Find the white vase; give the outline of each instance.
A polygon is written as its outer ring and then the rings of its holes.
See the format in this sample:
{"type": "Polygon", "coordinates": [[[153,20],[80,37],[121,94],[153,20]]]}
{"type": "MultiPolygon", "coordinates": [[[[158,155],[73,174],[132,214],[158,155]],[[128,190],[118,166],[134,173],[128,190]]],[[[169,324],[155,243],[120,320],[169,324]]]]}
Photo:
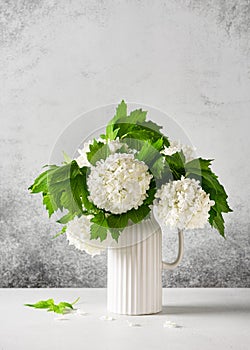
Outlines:
{"type": "Polygon", "coordinates": [[[108,273],[107,296],[107,308],[109,312],[120,314],[135,315],[150,314],[159,313],[162,309],[162,268],[168,269],[172,269],[176,267],[182,259],[183,251],[183,236],[181,231],[179,231],[179,250],[177,259],[172,263],[162,262],[162,232],[160,226],[154,218],[152,218],[135,225],[128,226],[122,233],[121,241],[123,242],[119,248],[108,248],[108,273]]]}

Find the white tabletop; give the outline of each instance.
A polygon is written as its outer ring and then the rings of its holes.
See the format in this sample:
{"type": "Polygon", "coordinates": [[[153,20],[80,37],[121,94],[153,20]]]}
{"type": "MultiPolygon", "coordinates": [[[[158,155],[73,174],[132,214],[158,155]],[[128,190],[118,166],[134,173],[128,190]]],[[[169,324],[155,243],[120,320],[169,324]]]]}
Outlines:
{"type": "Polygon", "coordinates": [[[185,349],[196,350],[217,349],[221,350],[228,349],[250,349],[250,289],[165,289],[163,293],[163,311],[158,315],[140,316],[111,315],[113,320],[101,320],[100,318],[107,315],[106,308],[106,289],[0,289],[0,350],[16,350],[85,349],[89,350],[93,349],[138,350],[185,349]],[[42,299],[54,298],[55,302],[66,301],[72,301],[79,296],[80,300],[76,307],[87,314],[80,315],[76,313],[64,316],[65,320],[58,320],[56,315],[42,310],[36,310],[23,306],[24,303],[33,303],[42,299]],[[165,321],[171,321],[181,327],[175,328],[163,327],[165,321]],[[130,326],[136,324],[141,326],[130,326]]]}

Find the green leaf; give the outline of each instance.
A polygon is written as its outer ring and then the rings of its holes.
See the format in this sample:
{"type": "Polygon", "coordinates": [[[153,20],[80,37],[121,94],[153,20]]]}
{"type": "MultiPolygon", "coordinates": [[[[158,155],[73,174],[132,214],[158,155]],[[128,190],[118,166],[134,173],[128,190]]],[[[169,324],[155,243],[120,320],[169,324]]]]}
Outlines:
{"type": "Polygon", "coordinates": [[[71,191],[70,183],[67,189],[66,185],[65,187],[65,191],[62,192],[61,199],[61,203],[64,208],[69,210],[70,213],[81,213],[82,209],[80,208],[79,208],[78,204],[75,199],[76,194],[72,194],[74,193],[71,191]]]}
{"type": "Polygon", "coordinates": [[[116,153],[128,153],[128,150],[125,144],[123,144],[120,148],[116,150],[116,153]]]}
{"type": "Polygon", "coordinates": [[[154,148],[158,151],[160,151],[162,148],[163,144],[163,140],[164,139],[160,138],[158,139],[153,143],[152,144],[153,148],[154,148]]]}
{"type": "Polygon", "coordinates": [[[223,237],[225,237],[225,233],[224,220],[222,216],[221,212],[217,212],[217,215],[213,218],[212,225],[213,227],[217,229],[222,236],[223,237]]]}
{"type": "Polygon", "coordinates": [[[29,189],[31,193],[37,193],[42,192],[47,193],[48,191],[48,180],[49,176],[51,176],[53,172],[57,170],[60,167],[53,165],[51,165],[49,169],[43,172],[36,178],[34,182],[28,189],[29,189]]]}
{"type": "Polygon", "coordinates": [[[46,309],[50,307],[52,305],[54,305],[54,301],[53,299],[49,299],[47,300],[43,300],[36,302],[38,303],[32,304],[23,304],[26,306],[36,308],[42,309],[46,309]]]}
{"type": "Polygon", "coordinates": [[[108,230],[108,226],[107,219],[104,213],[105,212],[101,212],[97,214],[90,220],[92,223],[92,224],[90,228],[90,232],[91,236],[90,239],[96,239],[100,238],[100,240],[101,242],[106,239],[108,230]]]}
{"type": "Polygon", "coordinates": [[[210,167],[212,160],[208,160],[200,158],[188,162],[185,166],[186,170],[186,176],[200,181],[202,189],[210,196],[210,199],[214,200],[215,204],[210,210],[209,215],[209,222],[211,226],[217,229],[220,234],[224,237],[225,233],[224,221],[222,213],[227,213],[232,211],[227,202],[228,197],[224,188],[220,183],[217,176],[213,173],[210,167]]]}
{"type": "Polygon", "coordinates": [[[71,164],[65,165],[60,168],[60,173],[59,170],[55,173],[54,173],[49,182],[48,188],[50,197],[52,197],[57,206],[68,210],[69,214],[73,217],[77,215],[81,215],[83,212],[83,197],[87,196],[85,185],[85,174],[82,173],[78,165],[75,161],[72,161],[71,164]]]}
{"type": "Polygon", "coordinates": [[[54,206],[53,206],[50,195],[48,193],[44,193],[46,194],[43,194],[43,205],[45,205],[47,212],[48,210],[49,217],[51,217],[51,216],[54,212],[55,211],[59,208],[54,206]]]}
{"type": "Polygon", "coordinates": [[[63,302],[58,303],[60,304],[55,304],[53,299],[43,300],[40,301],[34,304],[23,304],[26,306],[38,309],[47,309],[48,312],[54,312],[59,314],[63,314],[68,310],[72,310],[74,309],[73,306],[79,299],[78,297],[73,303],[63,302]]]}
{"type": "Polygon", "coordinates": [[[135,137],[135,138],[126,137],[126,138],[120,140],[120,141],[125,143],[130,149],[133,149],[137,151],[141,150],[141,148],[142,148],[145,141],[143,140],[145,139],[140,139],[135,137]]]}
{"type": "Polygon", "coordinates": [[[164,137],[163,141],[164,145],[169,146],[168,139],[159,131],[162,127],[151,121],[146,121],[147,112],[141,109],[137,109],[133,111],[127,116],[127,106],[123,100],[120,105],[118,105],[117,109],[116,114],[110,121],[107,126],[106,131],[106,138],[110,139],[114,139],[112,132],[115,130],[118,130],[118,134],[114,137],[125,138],[132,138],[145,140],[150,141],[153,143],[159,138],[164,137]]]}
{"type": "Polygon", "coordinates": [[[71,304],[67,302],[60,302],[58,305],[59,308],[68,308],[73,309],[73,308],[72,304],[71,304]]]}
{"type": "Polygon", "coordinates": [[[141,149],[135,156],[138,160],[145,162],[148,166],[150,168],[158,159],[162,157],[161,152],[160,154],[159,150],[161,147],[163,141],[164,140],[160,139],[155,142],[156,143],[151,144],[151,143],[147,141],[145,142],[144,143],[141,149]]]}
{"type": "Polygon", "coordinates": [[[118,229],[122,229],[126,227],[128,223],[128,217],[127,213],[122,213],[124,214],[110,214],[107,218],[108,227],[111,229],[113,228],[118,229]]]}
{"type": "Polygon", "coordinates": [[[93,165],[95,165],[97,161],[101,160],[101,159],[105,160],[111,153],[108,144],[106,144],[102,142],[97,142],[94,138],[93,144],[90,144],[89,148],[90,150],[91,151],[87,152],[87,158],[89,162],[93,165]]]}
{"type": "Polygon", "coordinates": [[[143,201],[143,205],[149,205],[153,204],[153,202],[155,198],[155,194],[157,190],[156,185],[156,183],[154,179],[152,179],[150,183],[150,187],[148,191],[147,192],[147,198],[143,201]]]}
{"type": "Polygon", "coordinates": [[[101,242],[106,239],[107,235],[107,231],[108,231],[107,227],[100,226],[99,224],[92,224],[90,228],[91,239],[100,239],[101,242]]]}
{"type": "Polygon", "coordinates": [[[61,182],[68,181],[70,178],[72,170],[76,167],[77,163],[74,161],[71,162],[73,163],[63,165],[60,167],[59,167],[52,172],[48,178],[48,185],[52,184],[56,184],[61,182]]]}
{"type": "Polygon", "coordinates": [[[147,113],[147,111],[143,111],[142,109],[138,109],[133,111],[132,111],[128,117],[120,120],[124,120],[127,123],[132,124],[136,124],[145,122],[147,113]]]}
{"type": "Polygon", "coordinates": [[[111,131],[109,135],[108,137],[107,135],[107,139],[111,140],[115,140],[118,134],[119,130],[119,128],[116,129],[111,131]]]}
{"type": "MultiPolygon", "coordinates": [[[[138,124],[133,124],[123,123],[121,128],[121,124],[116,124],[116,127],[120,126],[120,129],[118,135],[120,139],[127,139],[127,138],[146,141],[152,144],[155,143],[158,139],[162,139],[163,141],[163,145],[161,146],[165,146],[167,147],[169,146],[169,142],[167,137],[160,132],[161,127],[154,123],[149,121],[145,121],[145,122],[138,124]]],[[[128,141],[126,140],[126,142],[131,142],[133,141],[128,141]]]]}
{"type": "Polygon", "coordinates": [[[119,130],[119,128],[116,128],[115,125],[117,121],[118,120],[126,117],[127,115],[127,106],[123,99],[122,101],[118,106],[116,109],[116,113],[114,117],[113,117],[107,125],[106,130],[106,139],[113,140],[117,137],[117,134],[119,130]]]}
{"type": "Polygon", "coordinates": [[[51,305],[48,309],[47,311],[50,312],[58,313],[59,314],[63,314],[64,308],[62,307],[57,306],[59,305],[51,305]]]}
{"type": "MultiPolygon", "coordinates": [[[[34,183],[30,188],[32,193],[42,192],[43,198],[43,203],[48,211],[49,217],[56,211],[66,209],[68,213],[58,220],[59,223],[65,224],[71,220],[76,216],[86,215],[99,212],[99,210],[88,199],[89,194],[86,181],[88,168],[84,167],[80,169],[76,161],[73,160],[71,163],[60,166],[62,167],[53,166],[38,176],[34,183]]],[[[57,234],[53,237],[57,237],[65,232],[66,227],[62,227],[64,228],[57,234]]]]}
{"type": "Polygon", "coordinates": [[[158,158],[151,167],[150,170],[152,173],[154,177],[154,178],[159,179],[161,178],[164,171],[165,165],[166,167],[166,162],[164,157],[162,156],[158,158]]]}
{"type": "Polygon", "coordinates": [[[134,223],[138,223],[144,219],[150,212],[150,210],[149,206],[145,205],[141,205],[137,210],[135,209],[131,209],[131,210],[127,212],[128,218],[132,220],[134,223]]]}
{"type": "Polygon", "coordinates": [[[62,235],[66,232],[67,226],[63,226],[63,227],[60,232],[56,234],[56,235],[51,238],[54,239],[62,235]]]}
{"type": "Polygon", "coordinates": [[[169,155],[165,155],[165,158],[169,168],[171,171],[174,180],[178,180],[181,179],[182,174],[184,177],[185,173],[185,158],[183,152],[181,151],[182,152],[177,152],[170,156],[169,155]]]}
{"type": "Polygon", "coordinates": [[[147,112],[141,109],[137,109],[133,111],[127,116],[127,107],[124,101],[117,107],[116,115],[110,120],[107,126],[106,131],[106,139],[114,140],[115,138],[119,137],[121,141],[126,143],[130,148],[140,151],[143,146],[145,142],[152,145],[157,145],[160,141],[160,146],[158,150],[162,150],[165,146],[169,147],[169,142],[167,137],[161,133],[162,127],[151,121],[146,121],[147,112]],[[114,130],[116,132],[114,135],[114,130]]]}
{"type": "Polygon", "coordinates": [[[127,106],[124,100],[123,99],[119,105],[118,105],[116,109],[116,113],[114,117],[111,120],[109,124],[115,124],[117,120],[124,118],[127,116],[127,106]]]}
{"type": "Polygon", "coordinates": [[[196,158],[198,159],[194,159],[187,163],[186,164],[186,171],[188,171],[190,169],[194,169],[199,170],[197,169],[204,170],[210,170],[211,162],[214,160],[210,159],[206,160],[208,159],[196,158]]]}
{"type": "Polygon", "coordinates": [[[73,213],[69,212],[58,220],[56,221],[61,224],[66,224],[70,221],[73,220],[76,215],[76,213],[73,213]]]}
{"type": "Polygon", "coordinates": [[[66,152],[63,151],[64,163],[64,164],[68,164],[72,162],[72,159],[68,156],[66,152]]]}
{"type": "Polygon", "coordinates": [[[111,236],[118,244],[118,241],[120,234],[122,231],[121,229],[112,229],[110,230],[111,236]]]}
{"type": "Polygon", "coordinates": [[[133,131],[131,130],[137,130],[138,128],[138,124],[145,122],[147,112],[142,110],[143,109],[138,109],[133,111],[132,111],[129,116],[126,116],[117,120],[114,124],[113,128],[116,129],[120,128],[119,129],[118,135],[121,139],[122,136],[123,138],[130,134],[128,133],[133,131]]]}
{"type": "Polygon", "coordinates": [[[83,167],[80,169],[83,176],[82,178],[81,185],[81,196],[84,207],[89,213],[90,214],[94,214],[99,212],[99,210],[93,203],[89,201],[88,196],[89,198],[89,193],[87,185],[87,176],[89,169],[88,167],[83,167]]]}

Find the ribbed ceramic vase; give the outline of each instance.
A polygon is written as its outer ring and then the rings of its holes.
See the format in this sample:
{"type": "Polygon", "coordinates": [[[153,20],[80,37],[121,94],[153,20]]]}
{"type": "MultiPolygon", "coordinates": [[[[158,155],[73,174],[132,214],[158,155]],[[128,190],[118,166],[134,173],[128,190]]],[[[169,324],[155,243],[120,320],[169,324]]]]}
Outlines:
{"type": "Polygon", "coordinates": [[[182,233],[179,231],[179,251],[178,256],[175,262],[171,264],[162,262],[162,232],[160,226],[154,218],[135,225],[128,226],[123,232],[121,248],[108,248],[108,274],[107,297],[107,308],[109,312],[120,314],[134,315],[153,314],[162,311],[162,268],[166,268],[171,269],[177,266],[182,257],[183,249],[183,244],[182,233]]]}

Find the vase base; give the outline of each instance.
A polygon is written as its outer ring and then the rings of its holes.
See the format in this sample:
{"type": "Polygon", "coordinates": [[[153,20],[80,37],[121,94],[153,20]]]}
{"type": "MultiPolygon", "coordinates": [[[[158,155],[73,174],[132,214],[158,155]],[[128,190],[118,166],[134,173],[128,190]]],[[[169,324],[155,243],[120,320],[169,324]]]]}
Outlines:
{"type": "Polygon", "coordinates": [[[131,312],[127,312],[121,311],[121,312],[116,310],[116,311],[109,309],[107,309],[108,312],[119,315],[135,316],[152,315],[157,314],[161,312],[162,312],[162,308],[159,308],[161,309],[146,311],[131,312]]]}

